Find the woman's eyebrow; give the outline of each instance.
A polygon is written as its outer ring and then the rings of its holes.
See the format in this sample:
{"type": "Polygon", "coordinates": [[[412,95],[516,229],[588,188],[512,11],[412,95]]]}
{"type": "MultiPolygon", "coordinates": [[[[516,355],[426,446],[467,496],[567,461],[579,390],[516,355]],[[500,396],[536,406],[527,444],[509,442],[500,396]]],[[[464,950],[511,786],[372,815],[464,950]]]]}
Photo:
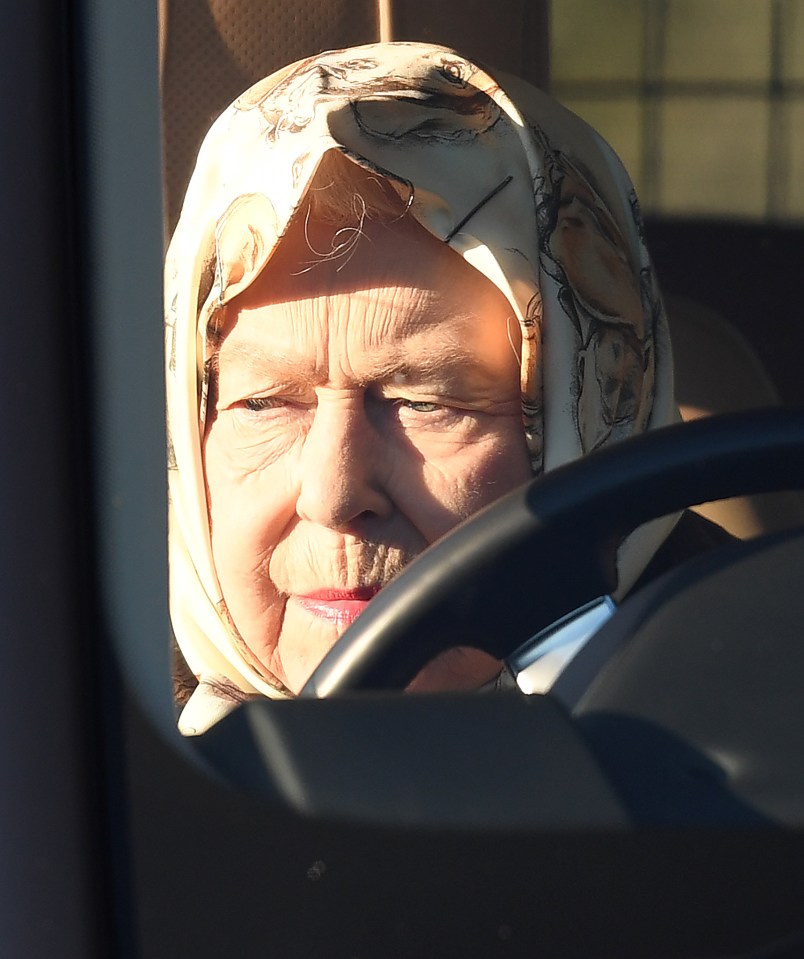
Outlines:
{"type": "MultiPolygon", "coordinates": [[[[494,375],[482,357],[458,342],[451,342],[436,350],[430,344],[427,349],[378,351],[365,366],[360,365],[358,381],[385,383],[402,382],[413,383],[439,379],[459,380],[464,376],[493,379],[494,375]]],[[[283,350],[269,350],[262,344],[246,339],[232,342],[221,352],[219,365],[239,368],[260,376],[270,375],[283,380],[302,380],[313,384],[326,382],[329,373],[319,367],[314,356],[283,350]]]]}
{"type": "Polygon", "coordinates": [[[221,350],[221,361],[223,365],[237,366],[258,374],[263,374],[267,372],[311,376],[315,373],[314,360],[306,356],[266,350],[262,344],[247,340],[240,340],[235,342],[230,342],[225,349],[221,350]]]}
{"type": "Polygon", "coordinates": [[[379,382],[390,383],[406,383],[411,385],[439,380],[457,381],[467,377],[474,379],[483,376],[487,369],[479,358],[467,354],[457,355],[450,353],[437,355],[431,352],[423,355],[421,359],[413,362],[408,358],[398,363],[386,362],[374,370],[374,378],[379,382]]]}

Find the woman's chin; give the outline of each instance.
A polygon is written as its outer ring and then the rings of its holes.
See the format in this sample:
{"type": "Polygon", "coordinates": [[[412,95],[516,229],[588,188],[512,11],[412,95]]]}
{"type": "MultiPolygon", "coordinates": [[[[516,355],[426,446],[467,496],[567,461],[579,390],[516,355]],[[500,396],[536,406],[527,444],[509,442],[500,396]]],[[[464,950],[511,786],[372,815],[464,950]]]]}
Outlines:
{"type": "Polygon", "coordinates": [[[285,685],[294,694],[298,694],[319,664],[352,622],[354,617],[322,616],[316,615],[291,599],[287,605],[281,634],[279,638],[278,649],[285,685]]]}
{"type": "MultiPolygon", "coordinates": [[[[287,602],[284,620],[277,646],[284,684],[294,695],[298,694],[317,667],[362,610],[339,604],[327,597],[325,602],[309,602],[304,598],[291,597],[287,602]]],[[[427,693],[450,691],[467,691],[476,689],[493,680],[502,668],[500,661],[479,649],[467,647],[455,647],[438,655],[422,669],[406,688],[406,692],[427,693]]]]}

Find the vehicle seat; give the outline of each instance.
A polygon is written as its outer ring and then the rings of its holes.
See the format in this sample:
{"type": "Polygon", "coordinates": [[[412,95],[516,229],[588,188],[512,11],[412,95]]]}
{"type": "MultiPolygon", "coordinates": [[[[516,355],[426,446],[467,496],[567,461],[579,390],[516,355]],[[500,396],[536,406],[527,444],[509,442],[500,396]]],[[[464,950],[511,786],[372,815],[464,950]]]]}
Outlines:
{"type": "MultiPolygon", "coordinates": [[[[783,405],[778,392],[764,367],[748,343],[735,327],[716,312],[691,299],[667,296],[667,302],[674,356],[676,394],[683,420],[687,421],[716,414],[783,405]]],[[[742,539],[804,524],[804,495],[798,491],[737,498],[701,506],[695,510],[742,539]]]]}
{"type": "Polygon", "coordinates": [[[278,0],[160,0],[160,39],[163,115],[164,189],[166,232],[172,234],[200,143],[215,117],[244,89],[288,63],[322,51],[381,40],[416,40],[450,45],[471,58],[498,65],[544,89],[549,77],[548,0],[516,0],[496,7],[492,18],[480,0],[331,0],[295,0],[291,5],[278,0]]]}

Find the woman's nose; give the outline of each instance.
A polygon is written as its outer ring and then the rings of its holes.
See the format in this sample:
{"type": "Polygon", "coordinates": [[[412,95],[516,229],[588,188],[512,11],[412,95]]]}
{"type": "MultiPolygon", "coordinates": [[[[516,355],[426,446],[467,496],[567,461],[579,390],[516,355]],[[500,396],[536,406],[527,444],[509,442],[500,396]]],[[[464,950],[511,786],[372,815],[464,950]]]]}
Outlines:
{"type": "Polygon", "coordinates": [[[300,461],[299,492],[295,509],[300,518],[332,529],[343,530],[368,517],[388,517],[393,509],[391,501],[382,484],[380,470],[383,460],[382,439],[370,424],[364,409],[362,397],[336,397],[319,398],[312,425],[306,437],[300,461]]]}

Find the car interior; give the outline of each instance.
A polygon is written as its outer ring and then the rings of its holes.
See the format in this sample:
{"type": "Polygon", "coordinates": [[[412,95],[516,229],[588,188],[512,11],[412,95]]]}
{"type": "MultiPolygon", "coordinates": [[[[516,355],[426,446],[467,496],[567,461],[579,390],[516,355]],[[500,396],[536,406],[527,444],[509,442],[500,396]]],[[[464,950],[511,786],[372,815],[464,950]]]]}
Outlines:
{"type": "Polygon", "coordinates": [[[801,571],[804,567],[804,383],[800,374],[804,197],[798,189],[804,122],[804,3],[799,0],[611,0],[504,0],[491,10],[475,0],[298,0],[291,6],[256,0],[161,0],[151,3],[9,0],[1,14],[7,46],[1,86],[4,285],[25,304],[6,347],[3,473],[3,755],[2,953],[13,957],[444,956],[792,957],[804,954],[804,658],[801,571]],[[547,88],[594,122],[639,108],[644,124],[630,141],[628,123],[605,130],[643,187],[648,237],[671,317],[682,423],[561,468],[504,499],[420,556],[349,631],[295,702],[249,702],[201,738],[180,737],[172,698],[167,586],[161,260],[202,135],[219,111],[253,81],[309,53],[380,39],[440,42],[547,88]],[[739,540],[678,567],[621,605],[543,695],[398,694],[428,657],[461,641],[508,658],[533,635],[614,591],[613,556],[623,536],[647,521],[689,507],[700,508],[739,540]],[[715,117],[745,98],[755,113],[734,114],[730,136],[763,141],[762,196],[754,202],[740,179],[741,154],[719,155],[720,180],[738,185],[721,200],[708,179],[702,203],[680,192],[689,152],[711,160],[688,113],[688,154],[670,140],[673,111],[704,96],[672,58],[680,47],[706,60],[700,36],[715,37],[735,76],[709,83],[715,117]],[[606,43],[636,25],[641,73],[626,84],[606,43]],[[743,37],[769,51],[766,73],[735,54],[743,37]],[[532,556],[558,557],[532,586],[532,556]],[[493,609],[477,600],[479,581],[494,592],[493,609]]]}

